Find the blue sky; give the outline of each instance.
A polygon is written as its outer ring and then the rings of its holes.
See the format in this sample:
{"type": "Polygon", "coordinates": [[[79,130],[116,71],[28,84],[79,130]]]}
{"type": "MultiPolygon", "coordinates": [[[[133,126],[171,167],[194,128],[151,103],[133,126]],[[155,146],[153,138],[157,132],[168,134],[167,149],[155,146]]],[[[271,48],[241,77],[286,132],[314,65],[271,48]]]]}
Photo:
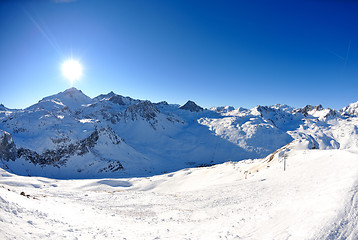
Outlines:
{"type": "Polygon", "coordinates": [[[14,1],[0,1],[0,103],[11,108],[25,108],[46,96],[60,92],[70,87],[70,82],[61,75],[61,63],[72,56],[80,60],[84,68],[84,76],[73,85],[91,97],[111,91],[123,95],[155,102],[165,100],[171,103],[183,104],[190,99],[205,107],[228,105],[251,108],[257,105],[269,105],[281,102],[298,108],[310,103],[338,109],[358,100],[358,1],[342,0],[259,1],[255,0],[213,1],[106,0],[51,1],[44,0],[14,1]]]}

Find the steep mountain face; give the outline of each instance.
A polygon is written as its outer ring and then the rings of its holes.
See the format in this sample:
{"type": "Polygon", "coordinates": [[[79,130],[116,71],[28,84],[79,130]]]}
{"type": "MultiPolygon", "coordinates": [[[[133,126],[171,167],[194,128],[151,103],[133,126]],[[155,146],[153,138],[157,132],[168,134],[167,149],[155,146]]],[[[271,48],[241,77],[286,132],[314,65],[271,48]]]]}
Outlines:
{"type": "Polygon", "coordinates": [[[203,166],[230,161],[238,161],[243,159],[264,157],[293,141],[299,147],[322,149],[354,149],[358,147],[358,132],[357,103],[352,104],[338,112],[332,109],[308,105],[298,110],[287,105],[259,106],[252,109],[225,107],[218,107],[207,110],[190,101],[181,106],[165,102],[155,103],[126,97],[113,93],[103,94],[91,99],[79,90],[72,88],[63,92],[44,98],[37,103],[23,110],[12,110],[0,105],[0,164],[5,168],[18,174],[46,176],[60,178],[146,176],[196,166],[203,166]]]}
{"type": "Polygon", "coordinates": [[[8,111],[8,107],[7,109],[3,104],[0,104],[0,111],[8,111]]]}
{"type": "Polygon", "coordinates": [[[124,116],[126,121],[130,120],[134,121],[140,119],[144,120],[151,123],[152,125],[156,123],[155,122],[157,116],[160,112],[154,104],[149,101],[144,101],[131,105],[127,107],[124,113],[124,116]]]}
{"type": "Polygon", "coordinates": [[[179,109],[187,110],[193,112],[198,112],[203,111],[203,108],[199,106],[194,102],[189,100],[188,102],[183,105],[184,106],[179,107],[179,109]]]}
{"type": "Polygon", "coordinates": [[[358,102],[357,102],[349,104],[347,107],[345,107],[340,111],[342,115],[347,116],[357,116],[358,114],[358,102]]]}
{"type": "Polygon", "coordinates": [[[9,133],[8,133],[4,131],[0,130],[0,159],[2,159],[6,161],[12,160],[13,162],[18,157],[15,144],[14,143],[9,133]]]}

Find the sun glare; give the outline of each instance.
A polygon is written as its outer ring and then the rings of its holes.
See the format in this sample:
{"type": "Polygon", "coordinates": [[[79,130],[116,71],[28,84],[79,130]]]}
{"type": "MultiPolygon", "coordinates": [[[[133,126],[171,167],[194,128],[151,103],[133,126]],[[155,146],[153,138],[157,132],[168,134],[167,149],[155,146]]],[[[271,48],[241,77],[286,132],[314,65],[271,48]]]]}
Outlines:
{"type": "Polygon", "coordinates": [[[74,81],[79,79],[82,75],[82,67],[81,65],[78,61],[71,59],[66,61],[62,64],[62,72],[65,78],[68,78],[66,79],[70,80],[71,84],[72,85],[74,81]]]}

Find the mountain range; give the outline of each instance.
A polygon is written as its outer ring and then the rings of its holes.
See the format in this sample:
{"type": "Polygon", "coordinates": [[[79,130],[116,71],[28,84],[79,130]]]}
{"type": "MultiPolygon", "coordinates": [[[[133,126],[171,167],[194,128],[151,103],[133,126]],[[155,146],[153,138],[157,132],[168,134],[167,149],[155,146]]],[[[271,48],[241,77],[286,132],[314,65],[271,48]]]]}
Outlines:
{"type": "Polygon", "coordinates": [[[44,98],[37,103],[25,109],[9,109],[0,104],[0,167],[19,175],[59,178],[85,178],[150,176],[191,167],[208,166],[225,162],[266,157],[288,148],[293,149],[358,149],[358,102],[350,104],[339,111],[324,107],[308,105],[302,108],[295,108],[285,105],[259,106],[249,109],[226,106],[204,109],[191,100],[181,106],[177,104],[169,104],[165,101],[157,103],[125,97],[112,92],[91,98],[76,88],[72,88],[44,98]]]}

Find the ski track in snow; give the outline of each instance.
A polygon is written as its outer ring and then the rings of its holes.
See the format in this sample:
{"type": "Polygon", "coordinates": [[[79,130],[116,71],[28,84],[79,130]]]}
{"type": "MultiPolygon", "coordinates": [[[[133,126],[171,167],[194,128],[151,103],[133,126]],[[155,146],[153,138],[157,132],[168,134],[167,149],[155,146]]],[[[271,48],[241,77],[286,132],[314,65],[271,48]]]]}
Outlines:
{"type": "Polygon", "coordinates": [[[347,199],[344,210],[341,211],[341,213],[337,215],[337,219],[328,227],[327,227],[326,231],[321,233],[322,234],[329,233],[326,239],[358,239],[358,184],[357,180],[354,186],[354,188],[349,192],[351,197],[347,199]]]}
{"type": "Polygon", "coordinates": [[[292,150],[287,157],[287,169],[283,172],[283,161],[279,159],[274,160],[245,178],[244,172],[258,165],[262,166],[263,160],[248,160],[236,163],[230,162],[210,167],[186,169],[168,174],[144,178],[110,179],[57,180],[37,177],[24,177],[10,174],[2,169],[0,181],[0,239],[166,239],[357,239],[357,206],[358,152],[343,150],[292,150]],[[23,191],[28,197],[20,195],[23,191]]]}

